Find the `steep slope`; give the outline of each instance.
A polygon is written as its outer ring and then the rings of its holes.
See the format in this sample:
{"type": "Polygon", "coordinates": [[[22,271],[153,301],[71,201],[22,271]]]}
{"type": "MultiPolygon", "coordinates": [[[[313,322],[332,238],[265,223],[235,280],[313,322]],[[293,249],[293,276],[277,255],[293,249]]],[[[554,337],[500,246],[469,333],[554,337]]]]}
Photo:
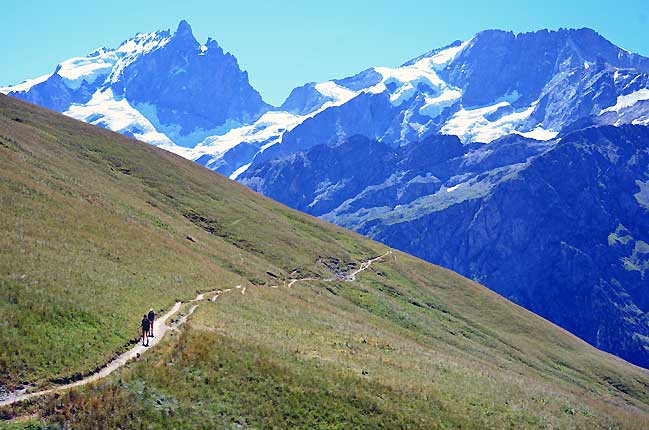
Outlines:
{"type": "Polygon", "coordinates": [[[649,128],[641,126],[605,127],[570,133],[559,140],[543,142],[512,136],[486,144],[463,145],[454,136],[437,136],[396,148],[358,136],[339,146],[322,146],[250,169],[241,181],[246,185],[292,207],[355,230],[387,244],[462,273],[573,332],[594,345],[649,368],[649,296],[646,290],[649,232],[647,195],[649,128]],[[355,160],[364,160],[360,167],[355,160]]]}
{"type": "Polygon", "coordinates": [[[321,223],[281,206],[188,161],[136,141],[40,110],[2,95],[3,116],[2,141],[2,270],[4,287],[2,344],[11,346],[2,350],[3,384],[71,376],[70,369],[90,371],[136,335],[141,315],[135,309],[169,306],[180,296],[192,298],[195,292],[250,282],[257,284],[278,281],[266,271],[287,279],[289,271],[327,274],[315,264],[319,255],[336,256],[344,261],[376,255],[383,247],[360,239],[350,240],[341,228],[330,230],[334,236],[326,235],[321,223]],[[258,230],[255,226],[268,223],[274,228],[258,230]]]}
{"type": "Polygon", "coordinates": [[[166,338],[137,362],[99,384],[67,393],[60,397],[0,411],[5,420],[24,413],[32,419],[3,422],[13,428],[51,425],[78,428],[139,428],[144,427],[220,428],[395,428],[645,428],[649,422],[649,373],[585,344],[564,331],[469,280],[397,251],[352,280],[317,281],[352,271],[360,262],[384,253],[385,247],[355,234],[281,206],[199,166],[151,146],[0,95],[0,203],[2,208],[0,244],[1,295],[0,328],[2,384],[10,389],[21,381],[45,384],[96,367],[133,336],[142,309],[169,307],[176,298],[192,298],[198,292],[240,285],[247,287],[198,308],[182,334],[166,338]],[[316,278],[286,288],[282,282],[289,277],[316,278]]]}
{"type": "Polygon", "coordinates": [[[182,154],[184,147],[192,147],[206,137],[255,120],[270,107],[249,83],[247,73],[240,70],[236,59],[231,53],[225,53],[215,40],[209,38],[204,45],[197,42],[188,23],[182,20],[174,34],[168,30],[151,33],[140,33],[124,42],[116,49],[101,48],[83,57],[74,58],[60,63],[53,73],[15,86],[0,89],[4,93],[66,114],[73,117],[134,137],[182,154]]]}

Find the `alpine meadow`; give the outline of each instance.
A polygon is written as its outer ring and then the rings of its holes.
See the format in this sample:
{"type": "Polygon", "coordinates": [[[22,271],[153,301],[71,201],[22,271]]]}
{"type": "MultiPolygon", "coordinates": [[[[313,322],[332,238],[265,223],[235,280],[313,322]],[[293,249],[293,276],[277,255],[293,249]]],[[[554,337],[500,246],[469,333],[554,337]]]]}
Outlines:
{"type": "Polygon", "coordinates": [[[190,300],[199,291],[224,290],[217,300],[200,305],[184,327],[163,339],[160,345],[100,382],[2,408],[5,428],[215,428],[547,428],[645,428],[649,422],[649,374],[597,349],[460,275],[395,251],[349,281],[342,276],[387,251],[387,247],[278,204],[191,162],[131,139],[4,96],[0,97],[0,122],[2,189],[2,276],[2,385],[12,390],[28,381],[38,390],[95,371],[136,337],[137,311],[152,302],[156,309],[167,309],[177,300],[190,300]],[[286,279],[316,278],[287,287],[286,279]]]}

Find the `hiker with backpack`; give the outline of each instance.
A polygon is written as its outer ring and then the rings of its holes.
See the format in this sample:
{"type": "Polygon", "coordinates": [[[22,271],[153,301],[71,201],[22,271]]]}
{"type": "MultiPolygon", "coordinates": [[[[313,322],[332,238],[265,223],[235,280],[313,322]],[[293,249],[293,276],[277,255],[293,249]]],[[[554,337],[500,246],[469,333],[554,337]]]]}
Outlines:
{"type": "Polygon", "coordinates": [[[153,308],[151,308],[147,316],[148,319],[150,324],[149,332],[149,336],[152,337],[154,337],[153,330],[155,315],[153,308]]]}
{"type": "Polygon", "coordinates": [[[148,340],[149,334],[150,329],[152,324],[149,320],[147,315],[145,313],[141,322],[142,334],[142,345],[144,346],[148,346],[149,344],[148,340]],[[145,343],[146,340],[146,345],[145,343]]]}

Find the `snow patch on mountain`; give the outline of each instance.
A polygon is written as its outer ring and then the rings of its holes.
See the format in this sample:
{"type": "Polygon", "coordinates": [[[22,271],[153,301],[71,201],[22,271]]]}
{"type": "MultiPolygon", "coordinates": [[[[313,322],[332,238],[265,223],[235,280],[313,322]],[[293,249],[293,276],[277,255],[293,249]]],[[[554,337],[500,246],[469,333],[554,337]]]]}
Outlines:
{"type": "Polygon", "coordinates": [[[473,38],[471,38],[456,46],[452,46],[442,50],[436,53],[429,57],[425,57],[417,62],[428,67],[438,71],[442,70],[446,66],[457,57],[457,55],[465,49],[473,40],[473,38]]]}
{"type": "Polygon", "coordinates": [[[72,89],[78,89],[84,81],[89,84],[93,83],[99,78],[105,78],[110,72],[118,60],[117,56],[114,51],[97,50],[86,57],[76,57],[65,61],[59,64],[55,73],[62,77],[66,86],[72,89]]]}
{"type": "Polygon", "coordinates": [[[628,94],[619,96],[615,105],[602,110],[600,113],[601,114],[608,112],[618,112],[623,109],[630,107],[641,101],[649,100],[649,89],[644,88],[628,94]]]}
{"type": "Polygon", "coordinates": [[[89,102],[83,105],[72,105],[64,114],[68,116],[124,134],[149,143],[182,156],[187,156],[185,149],[177,146],[164,134],[157,131],[153,126],[143,115],[130,105],[125,98],[115,96],[111,88],[96,91],[89,102]]]}
{"type": "Polygon", "coordinates": [[[461,91],[454,89],[447,89],[436,97],[424,96],[425,104],[419,108],[419,113],[428,117],[435,118],[441,114],[444,109],[453,105],[461,99],[462,95],[461,91]]]}
{"type": "Polygon", "coordinates": [[[457,184],[448,188],[446,188],[446,192],[448,193],[452,192],[456,190],[462,186],[466,184],[467,183],[460,183],[458,184],[457,184]]]}
{"type": "Polygon", "coordinates": [[[350,100],[360,93],[357,91],[353,91],[345,87],[339,85],[332,81],[320,83],[315,84],[315,89],[321,94],[326,97],[328,97],[333,105],[336,105],[344,103],[350,100]]]}
{"type": "Polygon", "coordinates": [[[207,138],[194,148],[193,153],[194,159],[206,154],[216,157],[223,154],[240,143],[244,142],[260,144],[262,150],[267,148],[276,143],[283,132],[291,129],[304,120],[306,116],[300,116],[284,112],[270,111],[261,116],[255,123],[241,127],[233,129],[222,135],[212,136],[207,138]]]}
{"type": "Polygon", "coordinates": [[[233,172],[229,177],[229,179],[234,180],[235,180],[250,167],[252,163],[248,163],[240,167],[233,172]]]}
{"type": "Polygon", "coordinates": [[[457,135],[465,143],[474,141],[488,143],[500,137],[514,133],[541,140],[548,140],[556,137],[557,132],[546,130],[539,126],[533,130],[524,133],[517,129],[529,118],[538,102],[534,102],[528,107],[521,109],[516,109],[506,100],[493,105],[472,109],[467,109],[463,107],[451,117],[441,130],[445,134],[457,135]],[[500,110],[505,113],[499,114],[500,110]]]}
{"type": "Polygon", "coordinates": [[[515,131],[513,132],[525,137],[533,139],[542,141],[546,141],[554,139],[558,134],[558,132],[545,129],[539,126],[528,132],[515,131]]]}
{"type": "Polygon", "coordinates": [[[15,92],[25,92],[30,90],[34,86],[44,82],[52,76],[52,74],[48,74],[32,79],[26,80],[21,83],[12,86],[0,87],[0,92],[4,94],[15,92]]]}
{"type": "Polygon", "coordinates": [[[373,69],[383,76],[383,80],[367,91],[372,93],[389,92],[392,104],[397,107],[410,100],[418,93],[423,93],[426,99],[425,104],[420,110],[421,114],[434,118],[439,115],[444,108],[452,105],[462,97],[461,89],[453,87],[444,81],[437,73],[460,53],[472,41],[469,40],[457,46],[448,48],[432,55],[407,64],[397,68],[377,67],[373,69]]]}

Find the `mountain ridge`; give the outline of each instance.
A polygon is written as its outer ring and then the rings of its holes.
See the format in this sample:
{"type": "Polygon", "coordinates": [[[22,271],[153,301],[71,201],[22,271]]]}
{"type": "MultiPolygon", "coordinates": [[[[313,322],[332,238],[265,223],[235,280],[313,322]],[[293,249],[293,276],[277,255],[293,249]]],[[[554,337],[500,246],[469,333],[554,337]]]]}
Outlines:
{"type": "MultiPolygon", "coordinates": [[[[358,133],[377,139],[402,142],[421,139],[432,133],[457,134],[465,141],[488,142],[505,134],[518,133],[546,140],[556,136],[561,130],[603,123],[649,122],[644,93],[638,91],[648,87],[647,79],[625,69],[649,72],[649,58],[618,48],[592,29],[584,28],[514,33],[495,29],[482,31],[466,41],[457,41],[407,61],[397,68],[372,67],[354,76],[318,83],[308,83],[294,89],[280,107],[275,108],[264,103],[253,88],[249,96],[251,109],[228,113],[217,110],[205,110],[205,114],[218,120],[204,120],[202,112],[197,115],[182,114],[190,107],[204,105],[199,94],[178,97],[174,88],[163,90],[167,97],[153,102],[147,98],[147,87],[156,88],[155,77],[172,83],[155,68],[140,66],[153,81],[131,86],[128,79],[118,84],[116,94],[97,100],[87,107],[93,88],[63,89],[64,85],[54,79],[51,85],[61,96],[30,94],[28,85],[5,87],[0,90],[60,111],[76,98],[81,103],[71,115],[142,139],[177,153],[235,178],[258,158],[262,161],[292,150],[291,140],[309,141],[310,130],[305,124],[317,120],[319,128],[323,139],[342,139],[358,133]],[[501,68],[489,64],[500,57],[489,53],[497,46],[523,58],[540,58],[544,52],[569,58],[568,63],[534,71],[523,61],[520,72],[493,73],[501,68]],[[116,104],[113,110],[131,110],[127,126],[96,119],[107,114],[102,106],[116,104]],[[600,79],[601,93],[595,101],[580,88],[594,78],[600,79]],[[599,55],[616,68],[608,73],[596,75],[588,69],[597,67],[599,55]],[[376,118],[357,118],[359,107],[383,113],[376,118]],[[351,117],[353,125],[344,125],[339,136],[329,121],[338,121],[351,117]],[[111,100],[121,95],[121,87],[125,88],[125,102],[111,100]],[[319,118],[331,108],[341,113],[319,118]],[[529,81],[508,88],[510,83],[521,79],[529,81]],[[562,76],[562,67],[578,75],[562,76]],[[389,101],[382,97],[372,97],[373,93],[389,95],[389,101]],[[548,94],[538,94],[542,86],[547,86],[548,94]],[[573,100],[565,99],[564,94],[576,93],[573,100]],[[281,144],[285,137],[288,143],[283,150],[281,144]],[[359,95],[368,100],[353,101],[359,95]],[[534,48],[541,53],[529,54],[534,48]],[[487,94],[480,88],[490,88],[487,94]]],[[[187,50],[214,45],[214,50],[223,52],[212,38],[203,46],[196,41],[187,22],[179,23],[180,36],[189,40],[187,50]]],[[[212,88],[216,82],[223,88],[237,86],[236,82],[202,78],[200,88],[212,88]]],[[[210,98],[237,101],[225,93],[210,98]]],[[[154,33],[164,38],[171,37],[168,31],[154,33]]],[[[173,61],[172,53],[161,56],[169,59],[160,62],[173,61]]],[[[247,75],[244,71],[240,79],[247,84],[247,75]]],[[[219,63],[228,60],[229,52],[219,63]]],[[[233,67],[238,70],[235,57],[233,67]]]]}
{"type": "MultiPolygon", "coordinates": [[[[340,141],[357,133],[396,144],[419,140],[432,133],[456,134],[466,142],[488,142],[507,134],[516,133],[546,141],[565,131],[590,125],[618,123],[647,123],[649,118],[646,113],[647,59],[616,47],[591,29],[575,30],[541,31],[516,34],[499,30],[483,31],[466,41],[435,50],[404,63],[405,68],[370,68],[352,77],[332,80],[328,83],[308,84],[295,90],[284,103],[283,108],[298,94],[307,111],[330,102],[329,108],[310,116],[287,131],[275,134],[273,145],[268,145],[266,136],[260,153],[252,159],[251,165],[298,150],[306,149],[313,144],[340,141]],[[543,69],[531,73],[535,58],[542,57],[543,49],[551,51],[556,58],[543,69]],[[584,47],[592,38],[613,68],[603,70],[598,62],[597,47],[584,47]],[[492,54],[492,49],[500,49],[519,56],[518,61],[492,54]],[[536,44],[541,53],[530,53],[529,44],[536,44]],[[594,84],[598,87],[592,95],[585,88],[594,84]],[[577,48],[572,40],[577,36],[582,40],[577,48]],[[500,73],[503,61],[507,61],[506,73],[500,73]],[[374,112],[377,117],[361,115],[366,111],[374,112]],[[520,71],[508,65],[520,62],[520,71]],[[639,69],[627,69],[635,65],[643,66],[639,69]],[[515,44],[526,44],[523,49],[515,44]],[[575,94],[571,99],[565,94],[575,94]]],[[[250,162],[248,158],[227,169],[216,161],[227,157],[227,150],[220,149],[211,156],[209,144],[205,143],[195,148],[204,160],[212,160],[212,167],[235,178],[243,171],[234,169],[250,162]]],[[[256,137],[251,135],[245,142],[248,146],[256,137]]],[[[306,111],[298,109],[294,114],[304,115],[306,111]]]]}
{"type": "Polygon", "coordinates": [[[182,20],[174,33],[169,30],[137,34],[114,49],[99,48],[84,57],[78,57],[59,63],[53,73],[13,87],[3,87],[0,91],[44,106],[82,120],[133,136],[172,151],[182,153],[184,147],[193,146],[200,137],[252,121],[270,108],[249,83],[247,72],[240,70],[237,60],[230,52],[226,53],[213,38],[208,38],[205,44],[200,44],[195,38],[187,21],[182,20]]]}

